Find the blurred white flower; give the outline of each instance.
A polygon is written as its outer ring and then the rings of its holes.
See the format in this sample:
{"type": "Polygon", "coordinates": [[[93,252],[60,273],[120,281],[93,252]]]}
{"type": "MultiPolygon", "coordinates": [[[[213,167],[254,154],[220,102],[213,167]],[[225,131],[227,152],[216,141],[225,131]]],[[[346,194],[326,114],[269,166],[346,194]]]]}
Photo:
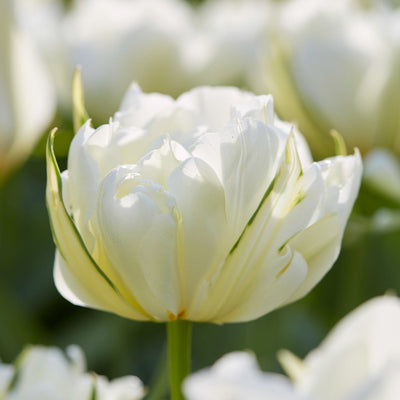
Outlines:
{"type": "Polygon", "coordinates": [[[305,400],[305,398],[295,393],[294,389],[290,381],[284,376],[278,374],[262,372],[259,368],[255,357],[251,354],[244,352],[233,352],[224,356],[211,367],[192,374],[183,382],[183,390],[187,400],[305,400]]]}
{"type": "Polygon", "coordinates": [[[68,169],[60,176],[50,140],[48,148],[48,175],[47,202],[57,251],[54,272],[56,285],[62,295],[75,304],[106,310],[131,319],[165,321],[179,318],[197,321],[230,322],[251,320],[305,295],[328,271],[338,255],[345,225],[358,191],[361,173],[359,153],[346,157],[339,156],[312,164],[304,139],[290,125],[278,120],[274,113],[272,96],[255,96],[235,88],[201,87],[184,94],[176,100],[160,94],[143,94],[135,84],[127,94],[113,122],[93,130],[87,122],[75,136],[69,152],[68,169]]]}
{"type": "Polygon", "coordinates": [[[88,112],[96,120],[105,122],[107,117],[116,111],[124,92],[132,81],[137,81],[146,91],[158,91],[174,95],[180,94],[184,88],[180,66],[180,42],[191,28],[191,8],[185,1],[178,0],[81,0],[76,2],[64,20],[64,34],[70,62],[71,72],[78,64],[82,66],[82,73],[88,112]]]}
{"type": "Polygon", "coordinates": [[[34,44],[27,33],[17,20],[14,0],[1,0],[0,5],[0,181],[14,168],[26,159],[40,137],[48,126],[54,115],[56,102],[55,93],[46,68],[34,44]]]}
{"type": "Polygon", "coordinates": [[[295,385],[299,392],[315,400],[393,400],[399,398],[400,388],[400,343],[398,339],[400,334],[400,299],[390,296],[383,296],[370,300],[345,317],[332,331],[319,347],[313,351],[302,361],[287,352],[282,353],[280,359],[285,369],[293,379],[295,385]]]}
{"type": "Polygon", "coordinates": [[[141,400],[144,395],[143,385],[137,377],[129,376],[109,381],[104,377],[86,372],[85,358],[81,349],[76,346],[69,346],[64,354],[60,349],[53,347],[29,346],[18,358],[14,368],[8,365],[0,364],[0,397],[4,400],[121,400],[141,400]]]}
{"type": "Polygon", "coordinates": [[[195,26],[191,34],[183,37],[182,60],[185,73],[190,86],[206,85],[225,85],[246,86],[248,64],[254,60],[262,34],[268,22],[270,5],[268,1],[262,0],[223,0],[219,1],[207,1],[197,8],[195,14],[195,26]]]}
{"type": "Polygon", "coordinates": [[[108,379],[103,376],[96,376],[96,396],[95,400],[139,400],[143,398],[145,393],[142,382],[138,377],[134,376],[127,376],[108,381],[108,379]]]}
{"type": "Polygon", "coordinates": [[[367,154],[364,160],[364,181],[378,192],[400,204],[400,164],[397,158],[388,150],[381,148],[377,148],[367,154]]]}
{"type": "Polygon", "coordinates": [[[63,20],[66,6],[64,5],[62,0],[14,0],[16,11],[16,16],[18,21],[37,48],[44,63],[46,63],[48,79],[51,79],[57,94],[58,108],[66,115],[70,116],[71,106],[71,83],[73,71],[69,62],[67,49],[63,31],[63,20]]]}
{"type": "Polygon", "coordinates": [[[329,131],[334,128],[341,133],[350,147],[358,146],[363,154],[375,146],[388,147],[396,153],[400,153],[400,118],[398,108],[400,96],[400,9],[392,1],[370,1],[368,7],[362,6],[367,2],[350,0],[327,1],[313,0],[288,0],[280,3],[269,27],[270,34],[260,61],[256,90],[269,90],[274,95],[278,112],[286,119],[297,121],[301,130],[311,140],[310,144],[318,155],[329,153],[329,131]]]}

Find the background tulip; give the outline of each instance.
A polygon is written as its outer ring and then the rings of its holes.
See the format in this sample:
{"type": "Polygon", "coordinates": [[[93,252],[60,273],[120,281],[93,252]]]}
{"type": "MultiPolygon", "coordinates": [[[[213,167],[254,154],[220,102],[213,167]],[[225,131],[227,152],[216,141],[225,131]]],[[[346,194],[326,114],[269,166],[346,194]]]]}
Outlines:
{"type": "Polygon", "coordinates": [[[63,33],[69,66],[70,76],[76,65],[81,65],[87,106],[90,116],[98,121],[105,122],[110,115],[116,111],[127,86],[133,81],[138,81],[146,91],[157,91],[177,95],[183,90],[182,83],[185,84],[183,73],[180,67],[180,56],[179,51],[181,40],[189,33],[191,21],[191,8],[185,2],[178,0],[95,0],[93,1],[76,1],[63,20],[63,33]]]}
{"type": "Polygon", "coordinates": [[[197,372],[188,377],[184,383],[184,390],[187,400],[240,400],[244,399],[249,400],[304,400],[306,399],[295,393],[294,389],[289,380],[285,377],[279,374],[265,373],[259,369],[255,356],[251,354],[243,352],[234,352],[224,356],[211,367],[197,372]]]}
{"type": "Polygon", "coordinates": [[[3,400],[24,400],[28,399],[37,400],[139,400],[144,396],[143,385],[137,377],[128,376],[109,381],[105,377],[86,372],[86,363],[82,350],[76,346],[69,346],[65,354],[59,349],[54,347],[32,346],[24,350],[18,359],[13,370],[13,366],[5,364],[0,364],[0,393],[3,400]],[[8,381],[7,386],[1,383],[6,376],[8,381]]]}
{"type": "Polygon", "coordinates": [[[34,44],[19,23],[16,16],[15,3],[9,0],[3,0],[0,5],[0,181],[19,164],[25,160],[51,121],[55,110],[55,93],[52,85],[48,77],[46,68],[34,44]]]}
{"type": "Polygon", "coordinates": [[[297,121],[300,128],[310,140],[310,144],[318,157],[330,152],[328,132],[336,128],[343,136],[350,147],[358,146],[363,154],[375,146],[384,146],[399,153],[400,121],[398,111],[400,81],[398,72],[400,63],[400,11],[394,2],[369,2],[366,8],[365,2],[348,0],[332,2],[323,2],[312,0],[293,0],[280,3],[268,28],[269,38],[261,56],[259,76],[263,83],[258,80],[254,90],[270,91],[274,95],[279,113],[286,119],[297,121]]]}
{"type": "Polygon", "coordinates": [[[200,85],[234,85],[240,87],[247,87],[247,71],[256,56],[262,36],[270,15],[270,2],[257,0],[223,0],[219,1],[207,1],[195,9],[193,14],[194,26],[190,33],[182,38],[181,56],[182,60],[182,68],[186,76],[188,88],[200,85]]]}
{"type": "Polygon", "coordinates": [[[285,368],[292,377],[297,388],[301,393],[315,399],[340,400],[359,400],[363,399],[374,400],[383,400],[396,398],[400,392],[400,384],[398,379],[400,357],[400,347],[397,339],[400,331],[400,302],[398,298],[390,296],[384,296],[370,300],[348,315],[337,325],[319,347],[308,354],[303,363],[284,352],[281,360],[285,368]]]}

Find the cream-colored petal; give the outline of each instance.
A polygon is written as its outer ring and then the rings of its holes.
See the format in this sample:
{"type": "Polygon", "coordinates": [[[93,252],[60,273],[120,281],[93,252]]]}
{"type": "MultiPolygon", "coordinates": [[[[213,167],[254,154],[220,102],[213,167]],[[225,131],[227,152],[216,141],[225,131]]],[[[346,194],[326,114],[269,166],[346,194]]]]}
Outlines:
{"type": "Polygon", "coordinates": [[[337,212],[341,231],[343,231],[353,206],[358,194],[363,170],[361,156],[359,151],[356,148],[354,155],[346,156],[338,156],[318,162],[322,170],[322,175],[327,187],[327,196],[325,206],[325,213],[337,212]]]}
{"type": "Polygon", "coordinates": [[[168,321],[168,311],[175,315],[179,314],[184,307],[184,297],[182,293],[181,283],[182,277],[178,262],[178,247],[180,216],[174,198],[169,194],[158,184],[141,176],[133,167],[123,166],[112,171],[104,180],[100,191],[97,211],[98,227],[95,231],[97,241],[101,242],[108,260],[115,272],[142,306],[154,319],[168,321]]]}
{"type": "Polygon", "coordinates": [[[168,189],[174,196],[182,215],[184,238],[182,244],[184,251],[184,263],[186,271],[186,293],[189,307],[202,280],[213,274],[215,270],[223,260],[227,251],[229,250],[228,229],[226,218],[224,191],[213,169],[201,159],[189,158],[172,172],[168,180],[168,189]]]}
{"type": "Polygon", "coordinates": [[[290,253],[290,260],[286,264],[285,256],[273,259],[274,255],[268,255],[257,268],[260,272],[254,276],[250,284],[250,288],[241,296],[237,296],[236,301],[220,311],[215,317],[215,322],[236,322],[253,320],[285,304],[289,296],[296,291],[307,275],[308,269],[307,262],[299,252],[290,253]]]}
{"type": "MultiPolygon", "coordinates": [[[[275,209],[271,213],[271,218],[264,230],[268,234],[263,234],[258,239],[260,246],[257,257],[249,257],[247,261],[249,267],[243,270],[241,277],[235,285],[234,296],[226,302],[225,311],[220,310],[221,316],[230,309],[239,311],[249,307],[242,313],[253,317],[262,315],[286,302],[299,287],[305,279],[308,272],[308,267],[301,245],[294,248],[290,247],[291,239],[297,235],[301,235],[308,226],[323,215],[321,204],[324,200],[324,185],[317,165],[313,164],[314,168],[310,168],[293,183],[292,188],[284,190],[279,199],[279,204],[275,204],[275,209]],[[290,286],[283,290],[274,292],[275,288],[283,287],[285,280],[290,286]],[[274,296],[279,299],[280,303],[271,299],[267,301],[268,296],[274,296]]],[[[332,238],[328,234],[328,239],[332,238]]]]}
{"type": "Polygon", "coordinates": [[[117,314],[123,317],[138,320],[150,320],[147,316],[131,307],[128,309],[126,305],[122,306],[119,310],[109,310],[105,307],[104,302],[100,301],[86,283],[77,279],[58,251],[56,251],[53,275],[56,288],[63,297],[73,304],[80,306],[109,311],[117,314]]]}
{"type": "Polygon", "coordinates": [[[225,128],[222,132],[206,134],[200,138],[191,153],[208,163],[215,171],[223,186],[225,194],[226,212],[227,221],[230,226],[230,237],[233,246],[238,239],[260,203],[266,190],[271,184],[276,174],[283,156],[286,142],[286,138],[284,134],[270,126],[256,120],[248,119],[241,120],[239,119],[225,128]]]}

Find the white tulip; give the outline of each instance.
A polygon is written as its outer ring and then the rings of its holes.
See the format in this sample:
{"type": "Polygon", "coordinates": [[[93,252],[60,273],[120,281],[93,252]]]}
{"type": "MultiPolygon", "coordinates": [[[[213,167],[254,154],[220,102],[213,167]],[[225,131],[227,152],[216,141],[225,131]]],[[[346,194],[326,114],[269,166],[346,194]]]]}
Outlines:
{"type": "Polygon", "coordinates": [[[38,140],[51,121],[55,110],[55,95],[53,87],[48,77],[46,68],[30,38],[17,22],[14,2],[10,0],[1,0],[0,5],[0,181],[16,166],[27,158],[38,140]]]}
{"type": "Polygon", "coordinates": [[[14,367],[6,364],[0,364],[0,399],[5,400],[123,400],[141,400],[145,394],[142,382],[136,376],[127,376],[110,381],[105,377],[86,372],[86,364],[83,352],[78,346],[69,346],[65,355],[60,349],[53,347],[31,346],[20,355],[14,367]]]}
{"type": "Polygon", "coordinates": [[[233,352],[224,356],[211,367],[197,372],[185,379],[183,386],[183,390],[187,400],[299,400],[305,400],[305,398],[296,394],[292,385],[286,377],[278,374],[262,372],[259,368],[255,357],[251,354],[243,352],[233,352]]]}
{"type": "Polygon", "coordinates": [[[145,393],[141,380],[135,376],[127,376],[119,378],[109,381],[104,376],[98,376],[96,379],[96,400],[138,400],[142,399],[145,393]]]}
{"type": "Polygon", "coordinates": [[[102,121],[117,110],[120,100],[127,86],[134,80],[149,91],[162,91],[177,96],[182,90],[182,72],[180,68],[180,42],[191,28],[191,8],[184,1],[178,0],[89,0],[85,1],[77,1],[64,20],[64,34],[70,61],[70,72],[78,65],[82,65],[82,72],[88,111],[93,118],[102,121]]]}
{"type": "Polygon", "coordinates": [[[314,0],[289,0],[280,4],[269,28],[270,35],[260,62],[258,75],[263,82],[257,81],[258,90],[269,90],[275,96],[278,111],[287,119],[297,121],[304,134],[312,140],[311,144],[318,154],[325,154],[329,148],[329,131],[334,128],[341,133],[350,147],[357,146],[363,153],[377,145],[390,148],[398,153],[400,149],[400,122],[398,111],[400,87],[399,71],[400,61],[400,9],[388,1],[371,1],[368,8],[362,6],[363,1],[339,0],[334,2],[314,0]]]}
{"type": "Polygon", "coordinates": [[[68,55],[63,30],[63,22],[66,6],[62,0],[14,0],[18,22],[27,34],[35,44],[47,68],[48,79],[51,79],[56,91],[58,104],[59,109],[66,115],[70,115],[71,107],[71,87],[72,71],[68,60],[68,55]]]}
{"type": "Polygon", "coordinates": [[[68,169],[60,175],[52,148],[52,137],[49,141],[47,203],[57,250],[54,273],[56,285],[61,294],[73,303],[113,312],[131,319],[162,321],[181,319],[221,323],[252,320],[305,295],[328,271],[338,255],[345,225],[358,191],[362,167],[359,154],[335,157],[316,163],[311,162],[305,143],[289,124],[280,121],[274,115],[272,96],[257,96],[232,88],[197,88],[180,96],[176,101],[166,95],[142,93],[134,84],[126,96],[121,109],[110,123],[93,130],[87,122],[75,136],[69,152],[68,169]]]}
{"type": "Polygon", "coordinates": [[[400,299],[390,296],[384,296],[370,300],[344,318],[333,330],[318,348],[312,351],[303,362],[284,352],[281,361],[294,380],[296,388],[302,393],[314,399],[335,400],[388,400],[397,399],[400,391],[400,343],[398,339],[400,332],[400,299]]]}
{"type": "Polygon", "coordinates": [[[83,354],[79,348],[75,346],[71,346],[67,351],[68,359],[59,348],[48,348],[40,346],[32,346],[25,350],[18,359],[16,370],[16,381],[12,384],[10,389],[6,393],[5,400],[22,400],[26,399],[39,400],[53,400],[55,399],[66,400],[74,399],[79,400],[84,400],[89,399],[93,389],[93,382],[90,375],[84,375],[85,363],[83,354]]]}

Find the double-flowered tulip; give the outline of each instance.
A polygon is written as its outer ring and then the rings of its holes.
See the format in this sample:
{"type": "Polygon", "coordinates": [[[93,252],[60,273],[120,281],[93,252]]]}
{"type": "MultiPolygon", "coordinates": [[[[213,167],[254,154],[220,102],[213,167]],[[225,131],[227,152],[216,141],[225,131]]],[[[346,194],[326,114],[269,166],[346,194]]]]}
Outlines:
{"type": "Polygon", "coordinates": [[[312,162],[306,143],[294,127],[275,117],[272,96],[256,96],[235,88],[201,87],[181,95],[177,100],[158,94],[145,94],[134,84],[111,122],[94,130],[87,121],[75,136],[69,152],[68,169],[60,174],[53,150],[53,134],[48,143],[48,173],[47,200],[53,234],[57,247],[54,274],[57,288],[65,298],[76,304],[109,311],[131,319],[161,321],[181,319],[221,323],[252,320],[305,295],[323,277],[337,258],[345,225],[358,191],[362,167],[359,154],[335,157],[319,162],[312,162]]]}

